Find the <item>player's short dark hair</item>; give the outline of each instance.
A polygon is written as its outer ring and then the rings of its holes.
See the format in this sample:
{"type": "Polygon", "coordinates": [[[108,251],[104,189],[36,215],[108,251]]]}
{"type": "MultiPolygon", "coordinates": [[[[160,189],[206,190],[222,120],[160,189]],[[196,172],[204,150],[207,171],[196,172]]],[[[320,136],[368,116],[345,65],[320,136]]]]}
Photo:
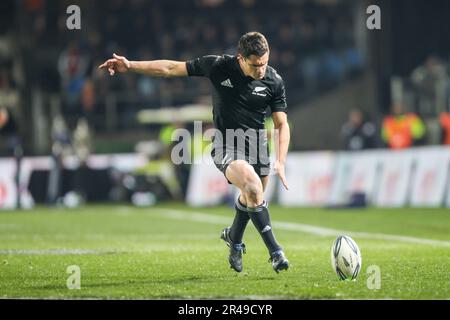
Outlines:
{"type": "Polygon", "coordinates": [[[267,41],[263,34],[256,32],[248,32],[241,37],[238,43],[238,53],[242,55],[245,59],[251,56],[249,55],[254,55],[260,57],[264,55],[265,53],[269,51],[269,46],[267,41]]]}

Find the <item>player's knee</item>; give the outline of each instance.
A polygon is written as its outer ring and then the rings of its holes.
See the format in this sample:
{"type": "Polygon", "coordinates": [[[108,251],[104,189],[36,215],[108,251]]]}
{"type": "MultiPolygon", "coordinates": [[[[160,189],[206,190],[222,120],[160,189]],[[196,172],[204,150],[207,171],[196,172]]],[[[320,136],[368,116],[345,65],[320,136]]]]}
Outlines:
{"type": "Polygon", "coordinates": [[[247,200],[247,206],[257,205],[262,202],[263,198],[263,190],[262,185],[260,181],[250,180],[246,181],[246,182],[244,186],[244,193],[247,200]]]}

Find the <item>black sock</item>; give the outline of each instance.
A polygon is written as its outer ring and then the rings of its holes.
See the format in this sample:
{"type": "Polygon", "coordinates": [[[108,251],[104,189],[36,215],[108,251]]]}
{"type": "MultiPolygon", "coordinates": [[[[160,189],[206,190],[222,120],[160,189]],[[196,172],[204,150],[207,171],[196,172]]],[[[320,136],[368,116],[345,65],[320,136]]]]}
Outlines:
{"type": "Polygon", "coordinates": [[[244,206],[240,203],[239,198],[238,198],[235,205],[236,213],[233,223],[231,227],[230,236],[231,240],[236,244],[242,243],[243,235],[247,225],[250,218],[245,206],[244,206]]]}
{"type": "Polygon", "coordinates": [[[262,205],[254,208],[247,208],[251,219],[254,225],[260,234],[265,244],[269,251],[269,255],[276,251],[282,249],[281,247],[277,242],[273,233],[268,209],[266,200],[262,205]]]}

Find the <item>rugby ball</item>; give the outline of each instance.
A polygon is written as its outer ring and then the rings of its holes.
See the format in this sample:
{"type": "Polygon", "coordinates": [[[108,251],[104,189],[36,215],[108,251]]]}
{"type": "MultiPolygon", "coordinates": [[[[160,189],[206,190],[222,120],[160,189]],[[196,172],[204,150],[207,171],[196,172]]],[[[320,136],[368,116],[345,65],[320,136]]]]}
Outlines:
{"type": "Polygon", "coordinates": [[[332,246],[331,251],[331,259],[332,267],[338,276],[340,280],[354,280],[358,275],[361,269],[362,259],[360,251],[355,241],[347,235],[342,235],[337,237],[332,246]]]}

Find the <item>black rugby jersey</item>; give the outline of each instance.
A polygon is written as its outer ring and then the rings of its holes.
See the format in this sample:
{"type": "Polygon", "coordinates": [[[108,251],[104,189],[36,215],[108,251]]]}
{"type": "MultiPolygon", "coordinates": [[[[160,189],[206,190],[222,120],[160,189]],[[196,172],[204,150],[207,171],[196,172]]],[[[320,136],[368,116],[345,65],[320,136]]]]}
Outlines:
{"type": "Polygon", "coordinates": [[[225,135],[225,129],[264,129],[266,111],[269,106],[272,112],[282,111],[286,113],[287,109],[284,84],[282,79],[272,67],[268,66],[264,77],[260,80],[256,80],[251,77],[245,75],[240,67],[236,56],[228,55],[217,56],[213,55],[209,55],[185,62],[189,76],[201,76],[209,78],[212,83],[214,89],[212,94],[213,102],[213,116],[215,127],[225,135]]]}

